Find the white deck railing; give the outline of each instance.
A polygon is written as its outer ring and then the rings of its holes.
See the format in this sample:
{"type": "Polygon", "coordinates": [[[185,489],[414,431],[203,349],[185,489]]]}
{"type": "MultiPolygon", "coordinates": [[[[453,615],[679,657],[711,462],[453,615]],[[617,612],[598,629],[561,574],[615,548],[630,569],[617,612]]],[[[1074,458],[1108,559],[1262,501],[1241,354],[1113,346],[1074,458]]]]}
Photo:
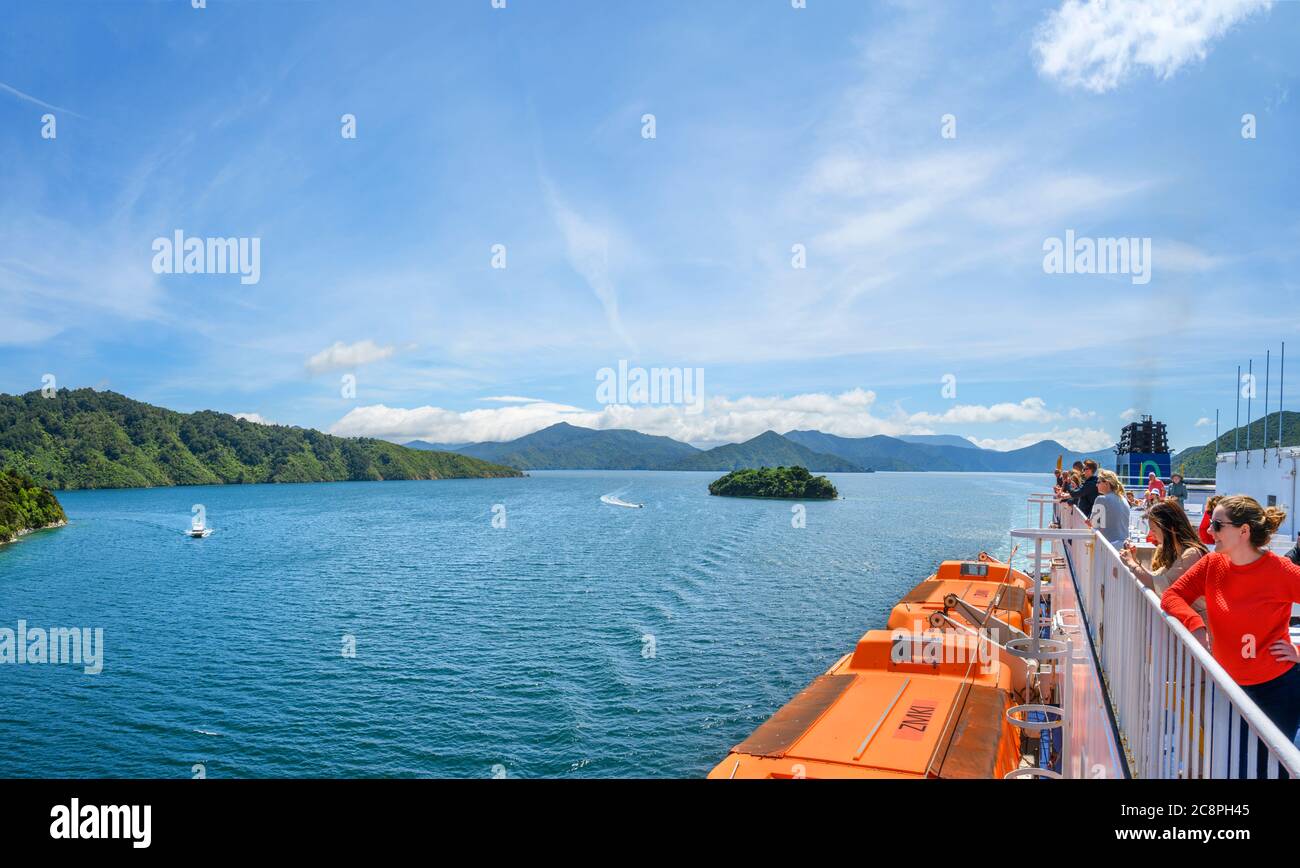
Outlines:
{"type": "MultiPolygon", "coordinates": [[[[1161,611],[1159,597],[1133,576],[1110,543],[1094,530],[1090,538],[1061,540],[1053,544],[1066,556],[1078,593],[1078,603],[1093,645],[1122,742],[1126,748],[1133,776],[1145,778],[1277,778],[1282,767],[1294,778],[1300,777],[1300,752],[1291,741],[1295,733],[1282,733],[1180,622],[1161,611]],[[1260,743],[1264,746],[1264,768],[1258,768],[1260,743]],[[1245,764],[1241,764],[1241,740],[1246,741],[1245,764]]],[[[1087,529],[1085,517],[1073,506],[1056,508],[1056,517],[1063,529],[1087,529]]]]}

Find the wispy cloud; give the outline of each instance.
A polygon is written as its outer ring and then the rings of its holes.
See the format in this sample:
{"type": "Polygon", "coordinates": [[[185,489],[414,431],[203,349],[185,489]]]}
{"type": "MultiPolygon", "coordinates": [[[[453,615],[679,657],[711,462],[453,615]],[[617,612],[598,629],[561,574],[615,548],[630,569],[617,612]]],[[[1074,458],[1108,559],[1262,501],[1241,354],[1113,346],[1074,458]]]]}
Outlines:
{"type": "Polygon", "coordinates": [[[21,91],[7,84],[0,82],[0,91],[6,92],[20,99],[50,110],[70,115],[85,120],[84,116],[68,109],[63,108],[44,101],[21,91]]]}
{"type": "Polygon", "coordinates": [[[601,303],[609,328],[622,343],[631,348],[633,343],[625,328],[620,314],[618,293],[613,279],[610,258],[614,240],[611,228],[585,218],[562,200],[549,180],[544,180],[553,217],[564,238],[569,262],[575,271],[582,276],[601,303]]]}

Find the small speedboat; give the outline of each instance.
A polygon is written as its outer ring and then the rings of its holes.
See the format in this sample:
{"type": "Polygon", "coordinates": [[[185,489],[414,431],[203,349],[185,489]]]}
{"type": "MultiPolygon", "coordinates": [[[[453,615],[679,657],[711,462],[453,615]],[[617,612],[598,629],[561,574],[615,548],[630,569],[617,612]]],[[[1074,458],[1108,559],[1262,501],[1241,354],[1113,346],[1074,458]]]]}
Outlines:
{"type": "Polygon", "coordinates": [[[643,504],[626,502],[613,495],[604,495],[600,498],[603,503],[610,505],[628,508],[643,508],[643,504]]]}
{"type": "Polygon", "coordinates": [[[186,531],[186,535],[191,538],[206,538],[212,534],[212,529],[204,526],[200,526],[198,527],[192,527],[186,531]]]}

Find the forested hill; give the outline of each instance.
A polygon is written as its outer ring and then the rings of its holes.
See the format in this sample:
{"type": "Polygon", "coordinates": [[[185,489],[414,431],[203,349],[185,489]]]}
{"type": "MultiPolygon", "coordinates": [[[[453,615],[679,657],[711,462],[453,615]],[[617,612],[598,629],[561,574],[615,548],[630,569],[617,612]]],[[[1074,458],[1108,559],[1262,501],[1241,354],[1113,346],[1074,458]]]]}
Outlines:
{"type": "Polygon", "coordinates": [[[1214,442],[1182,450],[1172,457],[1172,469],[1176,471],[1183,465],[1185,476],[1194,478],[1201,477],[1211,478],[1216,476],[1216,453],[1230,453],[1236,450],[1259,449],[1266,445],[1270,448],[1300,446],[1300,413],[1287,411],[1283,413],[1273,412],[1268,415],[1267,424],[1263,418],[1254,420],[1249,426],[1243,425],[1225,432],[1214,442]],[[1265,434],[1266,426],[1268,430],[1267,444],[1265,434]]]}
{"type": "Polygon", "coordinates": [[[16,473],[0,470],[0,543],[8,542],[23,532],[63,524],[66,520],[66,516],[61,506],[51,492],[28,478],[16,473]]]}
{"type": "Polygon", "coordinates": [[[39,391],[16,396],[0,394],[0,469],[16,470],[54,489],[111,488],[236,483],[425,479],[521,476],[518,470],[453,453],[414,450],[382,440],[341,438],[310,429],[254,423],[209,410],[186,414],[149,405],[109,391],[62,389],[47,399],[39,391]]]}

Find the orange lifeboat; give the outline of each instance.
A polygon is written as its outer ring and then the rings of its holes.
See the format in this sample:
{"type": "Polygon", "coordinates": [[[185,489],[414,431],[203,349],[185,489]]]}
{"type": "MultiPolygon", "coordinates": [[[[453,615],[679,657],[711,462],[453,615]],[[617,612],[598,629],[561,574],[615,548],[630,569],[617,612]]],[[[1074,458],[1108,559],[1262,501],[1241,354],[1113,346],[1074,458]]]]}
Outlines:
{"type": "Polygon", "coordinates": [[[932,578],[918,584],[892,610],[887,624],[888,628],[918,631],[926,629],[946,629],[949,618],[972,628],[985,626],[990,615],[1023,634],[1031,620],[1033,600],[1029,593],[1018,585],[987,581],[975,581],[963,578],[932,578]],[[931,617],[940,612],[947,618],[931,617]]]}
{"type": "Polygon", "coordinates": [[[920,635],[878,630],[865,633],[854,650],[821,675],[730,752],[708,775],[713,779],[838,778],[1000,778],[1021,765],[1019,730],[1008,721],[1006,713],[1013,705],[1015,682],[1023,680],[996,645],[970,633],[934,632],[920,635]]]}

